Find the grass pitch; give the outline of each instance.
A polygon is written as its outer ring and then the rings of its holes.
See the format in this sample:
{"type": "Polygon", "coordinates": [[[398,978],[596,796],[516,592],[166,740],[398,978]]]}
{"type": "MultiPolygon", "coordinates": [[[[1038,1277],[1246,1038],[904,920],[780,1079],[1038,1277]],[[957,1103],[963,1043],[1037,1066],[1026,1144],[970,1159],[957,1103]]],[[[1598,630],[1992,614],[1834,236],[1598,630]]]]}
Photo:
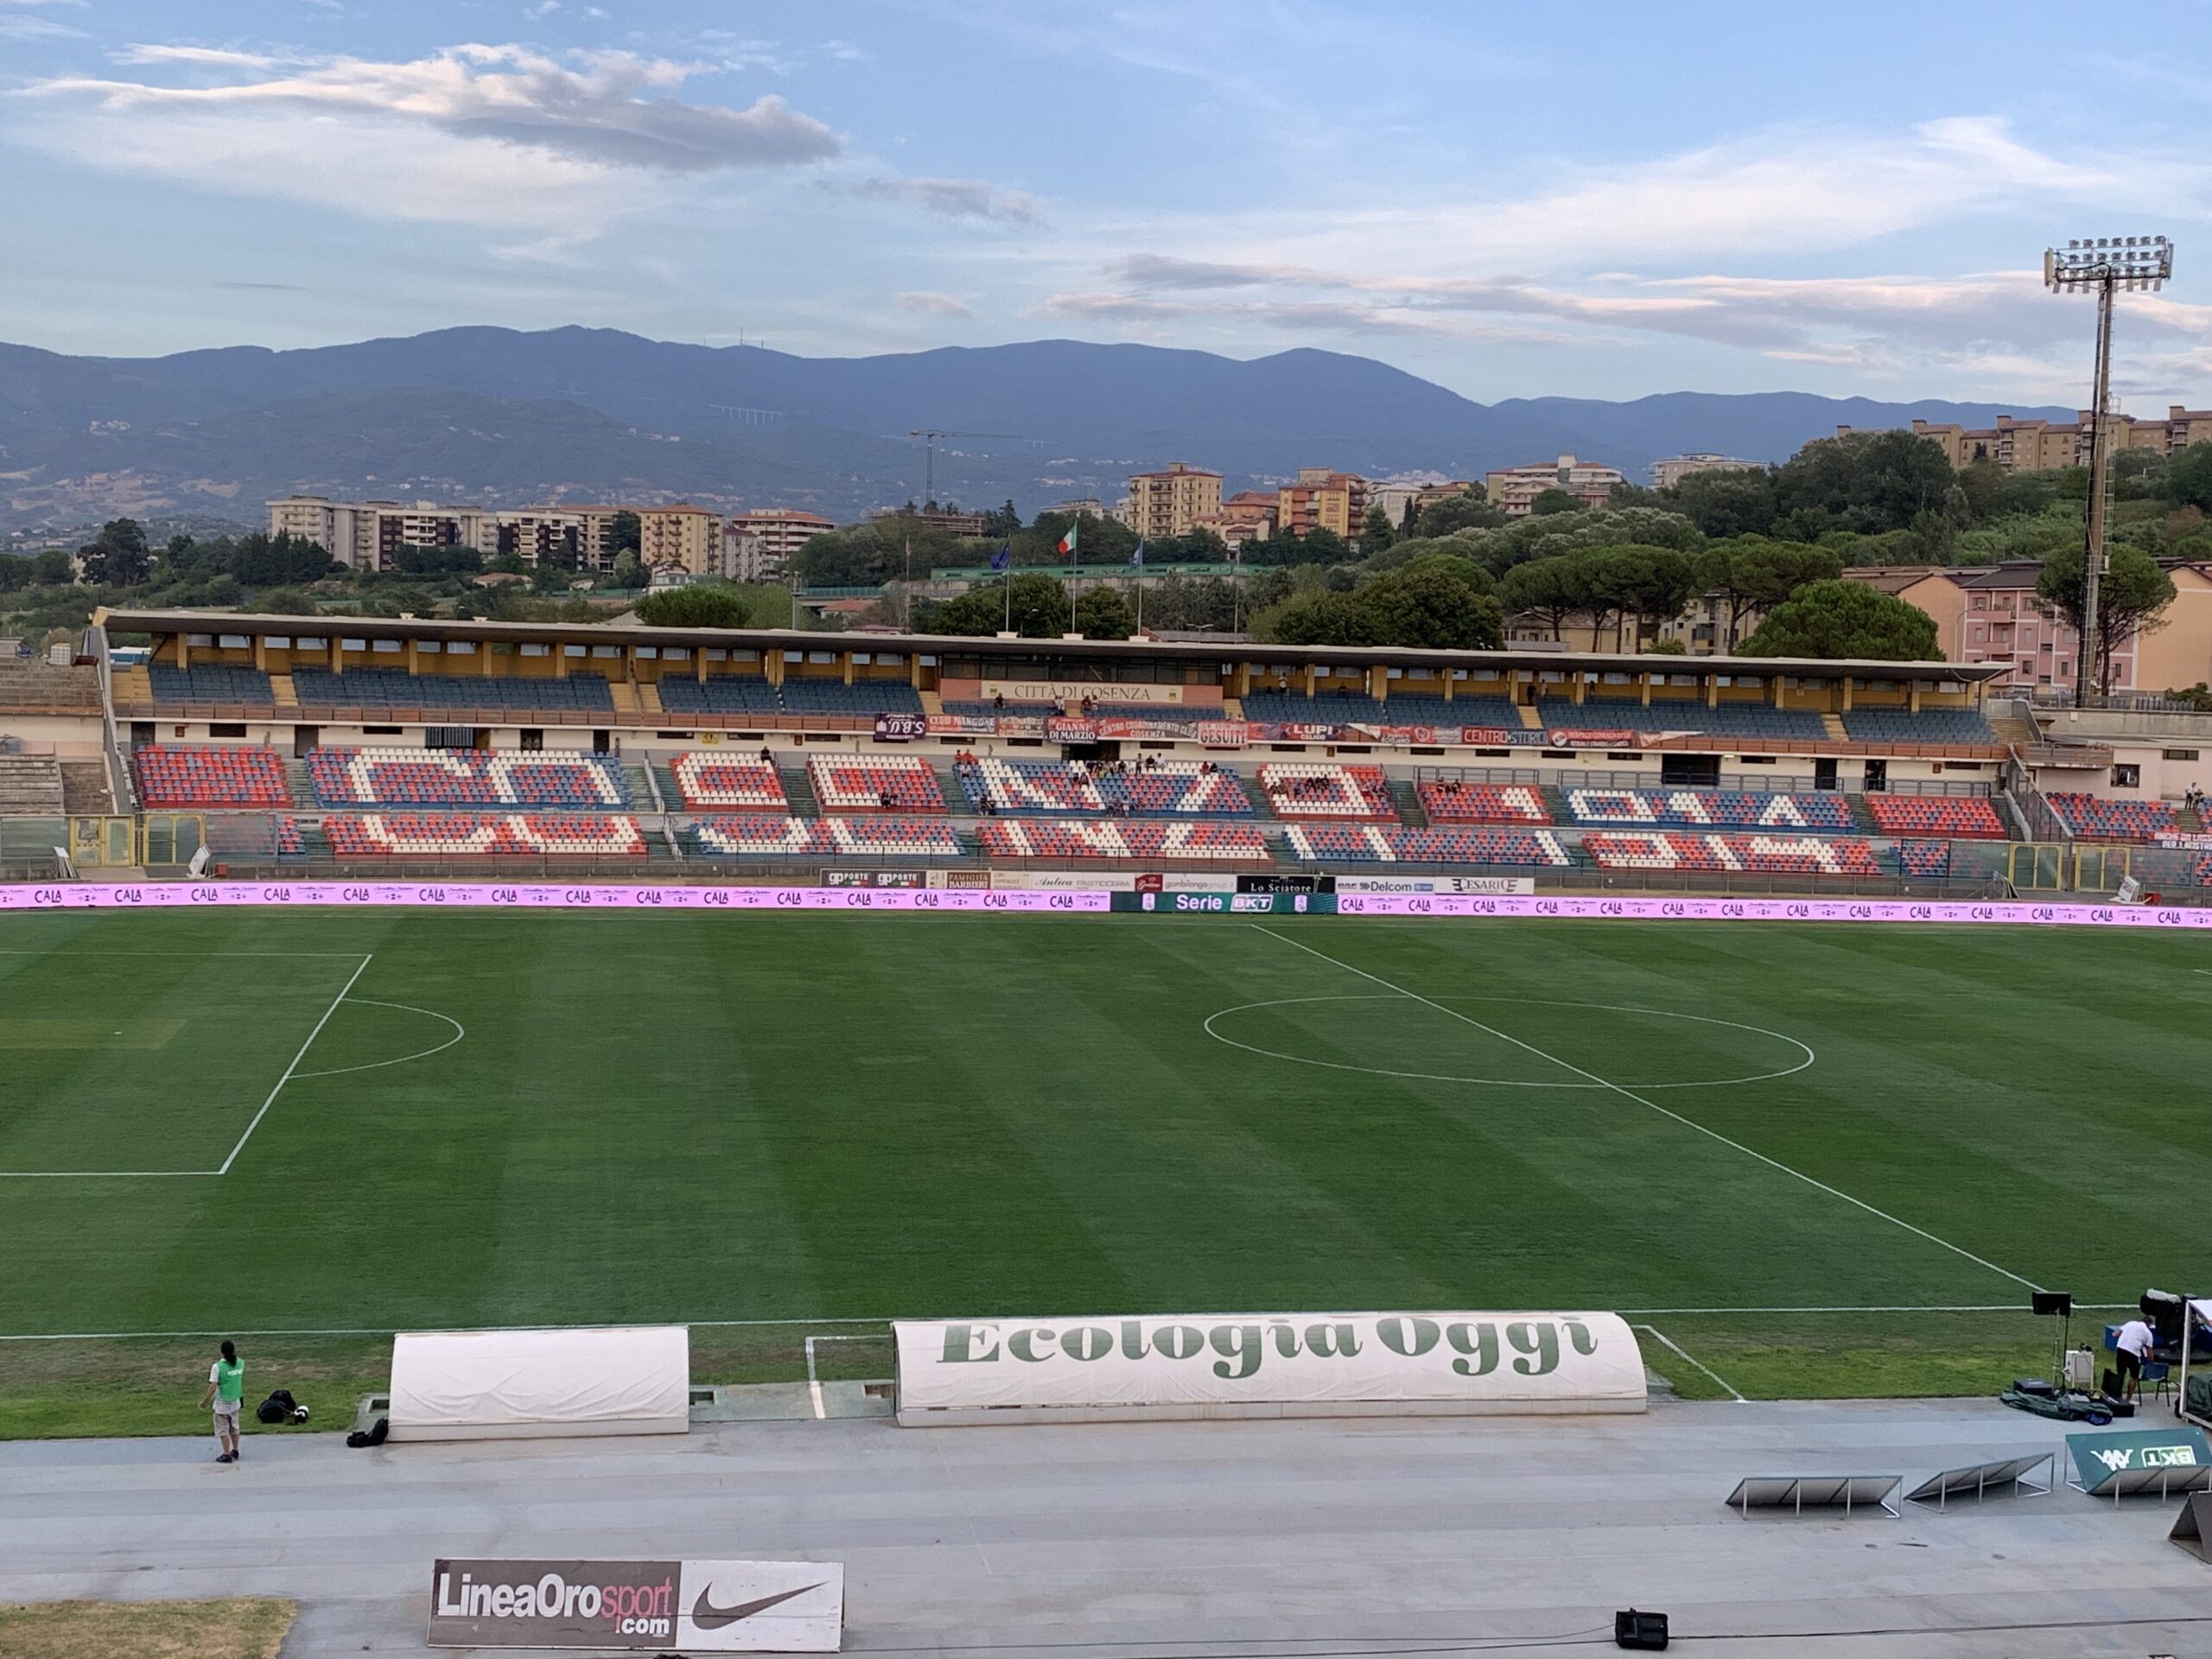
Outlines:
{"type": "MultiPolygon", "coordinates": [[[[2106,1303],[2212,1280],[2212,1245],[2181,1218],[2206,1182],[2212,957],[2196,940],[2050,930],[1238,918],[238,912],[174,916],[24,915],[0,925],[0,1334],[102,1338],[73,1346],[0,1342],[0,1433],[137,1425],[136,1408],[95,1408],[88,1382],[147,1390],[161,1333],[239,1333],[266,1387],[287,1363],[351,1388],[389,1328],[623,1320],[793,1321],[728,1361],[732,1378],[792,1366],[809,1322],[918,1315],[1401,1306],[1623,1308],[1712,1368],[1712,1380],[1648,1338],[1647,1357],[1689,1395],[1978,1390],[2038,1361],[2048,1331],[2022,1314],[1874,1311],[2024,1307],[2031,1282],[2106,1303]]],[[[175,1353],[188,1408],[206,1364],[175,1353]]]]}

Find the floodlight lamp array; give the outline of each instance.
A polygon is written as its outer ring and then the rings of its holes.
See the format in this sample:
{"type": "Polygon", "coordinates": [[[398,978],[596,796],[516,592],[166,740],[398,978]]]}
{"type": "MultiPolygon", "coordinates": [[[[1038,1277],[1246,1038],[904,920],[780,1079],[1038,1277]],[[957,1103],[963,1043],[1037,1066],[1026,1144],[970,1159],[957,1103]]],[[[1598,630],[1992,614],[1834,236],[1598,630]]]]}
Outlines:
{"type": "Polygon", "coordinates": [[[2048,250],[2044,256],[2044,282],[2055,292],[2101,287],[2108,283],[2121,291],[2158,291],[2172,275],[2173,243],[2163,234],[2073,239],[2063,247],[2048,250]]]}

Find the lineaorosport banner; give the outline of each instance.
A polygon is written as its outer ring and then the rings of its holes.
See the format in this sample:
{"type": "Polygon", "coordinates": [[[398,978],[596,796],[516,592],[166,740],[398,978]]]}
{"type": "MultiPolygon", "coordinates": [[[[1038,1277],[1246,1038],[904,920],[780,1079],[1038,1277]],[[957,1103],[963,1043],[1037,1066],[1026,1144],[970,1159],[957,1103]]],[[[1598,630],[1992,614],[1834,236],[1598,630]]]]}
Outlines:
{"type": "Polygon", "coordinates": [[[1646,1401],[1643,1359],[1630,1327],[1612,1313],[1339,1313],[894,1322],[899,1422],[912,1427],[940,1421],[992,1421],[991,1413],[1026,1415],[1327,1414],[1362,1411],[1642,1411],[1646,1401]]]}
{"type": "Polygon", "coordinates": [[[721,1560],[441,1560],[435,1562],[427,1644],[432,1648],[556,1649],[708,1652],[837,1652],[842,1641],[844,1582],[842,1564],[721,1560]]]}

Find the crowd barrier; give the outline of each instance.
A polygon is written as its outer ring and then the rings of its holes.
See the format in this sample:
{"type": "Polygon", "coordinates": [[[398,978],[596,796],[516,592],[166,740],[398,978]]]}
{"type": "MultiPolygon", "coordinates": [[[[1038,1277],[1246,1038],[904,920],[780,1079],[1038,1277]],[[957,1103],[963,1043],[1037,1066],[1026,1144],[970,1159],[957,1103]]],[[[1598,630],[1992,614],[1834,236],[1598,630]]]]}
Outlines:
{"type": "Polygon", "coordinates": [[[0,912],[68,910],[192,909],[269,906],[819,911],[834,910],[1066,913],[1104,912],[1330,914],[1359,917],[1924,924],[1951,925],[2031,925],[2212,931],[2212,908],[2009,902],[1891,901],[1859,899],[1268,893],[1185,894],[1075,889],[1023,890],[868,887],[697,886],[372,881],[277,882],[51,883],[0,884],[0,912]]]}

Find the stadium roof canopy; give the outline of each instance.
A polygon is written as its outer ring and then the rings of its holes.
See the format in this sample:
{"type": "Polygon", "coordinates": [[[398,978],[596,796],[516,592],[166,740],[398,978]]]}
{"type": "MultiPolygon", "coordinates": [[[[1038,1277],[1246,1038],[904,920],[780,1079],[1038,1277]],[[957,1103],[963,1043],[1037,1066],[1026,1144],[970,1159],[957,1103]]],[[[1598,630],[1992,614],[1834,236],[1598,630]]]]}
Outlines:
{"type": "Polygon", "coordinates": [[[104,610],[94,619],[111,631],[163,636],[200,632],[247,637],[341,634],[347,639],[479,641],[770,651],[909,652],[1027,664],[1046,658],[1098,664],[1306,664],[1338,667],[1468,668],[1649,674],[1791,676],[1979,684],[2009,672],[2009,664],[1573,652],[1539,646],[1485,651],[1172,641],[1039,639],[792,630],[661,627],[635,625],[295,616],[176,610],[104,610]]]}

